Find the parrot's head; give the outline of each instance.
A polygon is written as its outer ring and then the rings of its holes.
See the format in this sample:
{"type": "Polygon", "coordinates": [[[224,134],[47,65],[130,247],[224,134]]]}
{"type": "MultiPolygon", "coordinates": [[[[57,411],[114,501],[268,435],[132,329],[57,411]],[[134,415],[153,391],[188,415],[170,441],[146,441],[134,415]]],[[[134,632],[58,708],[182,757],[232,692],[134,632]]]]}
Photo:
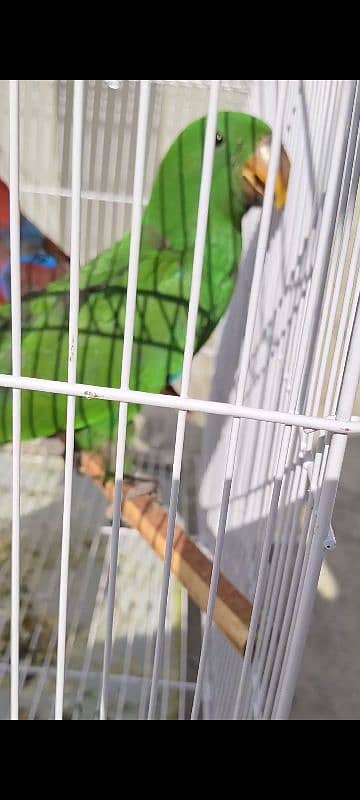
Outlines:
{"type": "MultiPolygon", "coordinates": [[[[209,214],[209,229],[217,237],[217,231],[224,231],[224,222],[229,219],[240,232],[242,218],[249,208],[261,204],[264,196],[269,166],[271,146],[271,130],[265,123],[247,114],[236,112],[220,112],[218,116],[212,187],[209,214]]],[[[170,242],[181,251],[195,241],[206,128],[206,117],[196,120],[180,133],[163,160],[153,190],[152,198],[145,219],[153,228],[157,227],[160,211],[163,239],[170,242]]],[[[283,149],[275,189],[274,206],[279,209],[285,204],[291,162],[283,149]]]]}
{"type": "MultiPolygon", "coordinates": [[[[267,125],[258,119],[247,114],[236,112],[221,112],[218,117],[213,182],[213,194],[216,195],[226,188],[224,181],[228,182],[233,209],[242,216],[245,211],[252,206],[261,205],[264,197],[270,159],[271,145],[271,131],[267,125]]],[[[277,209],[281,209],[285,205],[290,169],[290,163],[284,148],[282,148],[278,173],[276,178],[274,204],[277,209]]]]}

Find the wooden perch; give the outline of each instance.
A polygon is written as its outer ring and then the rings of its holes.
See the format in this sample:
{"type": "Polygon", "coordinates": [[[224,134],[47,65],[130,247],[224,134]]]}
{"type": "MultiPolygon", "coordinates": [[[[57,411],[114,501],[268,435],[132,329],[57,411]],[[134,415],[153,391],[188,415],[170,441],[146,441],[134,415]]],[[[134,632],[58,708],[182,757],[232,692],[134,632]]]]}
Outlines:
{"type": "MultiPolygon", "coordinates": [[[[202,611],[206,611],[212,572],[212,561],[198,548],[181,527],[176,526],[172,561],[172,572],[186,589],[190,597],[202,611]]],[[[251,603],[224,576],[220,576],[214,616],[214,623],[237,651],[244,655],[246,647],[252,611],[251,603]]],[[[168,519],[167,512],[157,499],[149,495],[127,496],[125,487],[125,497],[122,510],[122,514],[129,525],[137,531],[163,561],[165,556],[168,519]]],[[[83,472],[93,480],[110,502],[114,500],[114,486],[112,482],[104,483],[104,473],[100,459],[89,454],[81,453],[81,464],[83,472]]]]}

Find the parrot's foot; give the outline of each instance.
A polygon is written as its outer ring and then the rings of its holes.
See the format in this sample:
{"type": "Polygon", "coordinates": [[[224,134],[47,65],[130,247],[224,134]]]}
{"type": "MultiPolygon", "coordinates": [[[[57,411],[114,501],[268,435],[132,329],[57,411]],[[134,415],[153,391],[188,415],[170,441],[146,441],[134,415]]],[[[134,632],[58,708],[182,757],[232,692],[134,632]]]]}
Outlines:
{"type": "MultiPolygon", "coordinates": [[[[139,478],[126,475],[124,478],[122,503],[125,503],[126,501],[135,499],[138,497],[148,496],[161,502],[160,483],[154,479],[139,478]]],[[[113,517],[113,505],[110,505],[106,511],[106,516],[109,521],[112,521],[113,517]]],[[[125,522],[123,526],[127,526],[125,522]]]]}
{"type": "Polygon", "coordinates": [[[169,384],[161,392],[162,395],[170,396],[174,397],[179,398],[180,396],[173,386],[169,384]]]}
{"type": "MultiPolygon", "coordinates": [[[[176,390],[171,384],[169,384],[159,393],[162,395],[168,396],[180,399],[180,395],[176,390]]],[[[189,411],[187,415],[192,416],[193,412],[189,411]]]]}
{"type": "MultiPolygon", "coordinates": [[[[76,473],[80,475],[84,475],[84,471],[82,465],[81,454],[81,450],[77,446],[75,441],[74,445],[73,466],[76,473]]],[[[58,438],[62,442],[64,446],[62,457],[64,462],[66,461],[66,433],[62,432],[53,438],[58,438]]]]}
{"type": "Polygon", "coordinates": [[[160,500],[160,485],[158,481],[154,479],[139,478],[131,476],[125,475],[124,480],[123,494],[125,499],[132,499],[141,496],[155,496],[160,500]]]}
{"type": "Polygon", "coordinates": [[[81,452],[75,445],[73,461],[73,467],[75,472],[79,475],[83,475],[84,473],[82,466],[81,456],[81,452]]]}

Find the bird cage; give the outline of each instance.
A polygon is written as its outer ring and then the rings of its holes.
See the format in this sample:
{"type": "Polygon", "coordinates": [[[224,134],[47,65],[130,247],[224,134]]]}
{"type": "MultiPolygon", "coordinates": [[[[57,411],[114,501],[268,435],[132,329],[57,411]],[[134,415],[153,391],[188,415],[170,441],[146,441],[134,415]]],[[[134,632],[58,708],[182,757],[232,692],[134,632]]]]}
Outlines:
{"type": "Polygon", "coordinates": [[[360,422],[353,414],[359,379],[359,132],[360,95],[358,81],[204,81],[0,81],[0,179],[10,187],[10,210],[12,370],[0,376],[0,390],[13,390],[12,443],[0,449],[2,503],[0,522],[0,714],[2,719],[163,719],[289,719],[324,555],[336,546],[332,517],[348,437],[360,434],[360,422]],[[204,117],[204,148],[183,372],[170,395],[129,390],[143,215],[161,161],[180,132],[199,117],[204,117]],[[265,121],[273,131],[263,207],[250,209],[243,219],[243,245],[236,286],[228,310],[200,352],[194,355],[219,110],[249,113],[265,121]],[[67,382],[22,375],[20,210],[51,245],[65,272],[69,271],[69,365],[67,382]],[[81,267],[130,231],[131,242],[123,354],[118,386],[79,383],[76,365],[81,267]],[[119,438],[113,457],[115,478],[111,488],[86,458],[86,476],[74,470],[75,403],[112,400],[119,405],[119,438]],[[21,401],[23,392],[67,397],[65,473],[61,445],[55,438],[21,444],[21,401]],[[124,496],[127,405],[141,405],[132,446],[132,464],[141,489],[124,496]],[[274,209],[274,194],[284,147],[291,165],[284,210],[274,209]],[[146,486],[156,482],[156,498],[149,496],[146,486]]]}

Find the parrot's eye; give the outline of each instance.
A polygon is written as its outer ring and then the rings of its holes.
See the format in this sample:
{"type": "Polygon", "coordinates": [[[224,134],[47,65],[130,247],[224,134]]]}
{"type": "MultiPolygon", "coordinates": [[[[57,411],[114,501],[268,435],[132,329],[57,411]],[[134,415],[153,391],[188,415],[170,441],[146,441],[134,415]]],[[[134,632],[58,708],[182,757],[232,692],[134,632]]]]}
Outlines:
{"type": "Polygon", "coordinates": [[[216,147],[217,147],[221,146],[224,142],[224,137],[219,131],[216,136],[216,147]]]}

